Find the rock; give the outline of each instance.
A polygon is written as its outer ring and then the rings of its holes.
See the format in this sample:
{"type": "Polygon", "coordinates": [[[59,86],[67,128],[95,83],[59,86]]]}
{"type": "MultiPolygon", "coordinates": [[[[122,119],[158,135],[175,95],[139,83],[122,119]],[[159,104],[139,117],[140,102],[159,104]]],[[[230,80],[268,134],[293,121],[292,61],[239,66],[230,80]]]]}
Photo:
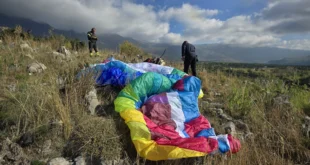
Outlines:
{"type": "Polygon", "coordinates": [[[26,50],[27,51],[33,52],[33,49],[26,43],[24,43],[20,45],[20,47],[22,50],[26,50]]]}
{"type": "Polygon", "coordinates": [[[210,98],[207,98],[206,101],[210,103],[214,101],[210,98]]]}
{"type": "Polygon", "coordinates": [[[63,77],[58,76],[57,80],[56,78],[56,83],[59,87],[59,89],[64,89],[65,87],[65,79],[61,78],[63,77]]]}
{"type": "Polygon", "coordinates": [[[3,44],[3,42],[4,41],[0,40],[0,44],[3,44]]]}
{"type": "Polygon", "coordinates": [[[222,118],[228,121],[232,121],[233,120],[232,117],[229,116],[223,113],[219,115],[220,117],[221,118],[222,118]]]}
{"type": "Polygon", "coordinates": [[[71,52],[68,50],[67,50],[65,46],[60,46],[62,47],[58,49],[58,52],[63,54],[67,57],[70,57],[71,56],[71,52]]]}
{"type": "Polygon", "coordinates": [[[58,157],[60,158],[55,158],[51,160],[46,164],[48,165],[70,165],[70,162],[65,159],[66,158],[58,157]]]}
{"type": "Polygon", "coordinates": [[[20,138],[17,143],[22,147],[26,147],[29,146],[34,143],[34,134],[28,132],[28,133],[23,134],[20,138]]]}
{"type": "Polygon", "coordinates": [[[219,115],[223,114],[223,110],[219,108],[220,109],[215,109],[216,113],[219,115]]]}
{"type": "Polygon", "coordinates": [[[47,68],[44,64],[36,62],[35,63],[31,63],[31,64],[27,66],[27,69],[30,74],[35,73],[40,73],[47,69],[47,68]]]}
{"type": "Polygon", "coordinates": [[[25,57],[27,57],[31,59],[35,59],[34,58],[31,54],[26,54],[25,57]]]}
{"type": "Polygon", "coordinates": [[[16,90],[16,84],[11,84],[6,87],[8,88],[10,92],[15,92],[16,90]]]}
{"type": "Polygon", "coordinates": [[[86,165],[86,159],[85,161],[84,157],[80,156],[74,159],[75,163],[75,165],[86,165]]]}
{"type": "Polygon", "coordinates": [[[91,115],[95,115],[95,112],[96,108],[100,103],[97,97],[97,91],[94,87],[85,97],[89,105],[89,108],[88,108],[91,113],[91,115]]]}
{"type": "Polygon", "coordinates": [[[46,155],[50,154],[52,152],[51,148],[52,144],[52,141],[49,139],[50,140],[46,140],[43,145],[42,148],[42,153],[46,155]]]}
{"type": "Polygon", "coordinates": [[[212,107],[219,108],[223,108],[224,107],[222,103],[210,103],[209,106],[212,107]]]}
{"type": "Polygon", "coordinates": [[[225,123],[223,127],[225,131],[226,134],[230,134],[234,136],[236,136],[236,128],[235,124],[231,121],[230,121],[226,123],[225,123]]]}
{"type": "Polygon", "coordinates": [[[220,97],[218,96],[221,96],[221,93],[216,92],[215,91],[214,96],[220,97]]]}
{"type": "Polygon", "coordinates": [[[26,158],[22,148],[18,145],[19,144],[14,143],[8,139],[5,139],[0,145],[0,162],[4,162],[4,160],[8,160],[15,163],[18,162],[25,162],[26,158]]]}
{"type": "Polygon", "coordinates": [[[58,52],[52,52],[53,57],[56,59],[60,59],[65,60],[66,59],[66,55],[63,54],[58,52]]]}
{"type": "Polygon", "coordinates": [[[304,120],[304,124],[302,124],[302,130],[304,135],[308,138],[310,138],[310,117],[309,116],[305,116],[304,120]]]}
{"type": "Polygon", "coordinates": [[[105,165],[124,165],[125,164],[124,160],[109,160],[105,161],[101,161],[103,162],[100,164],[105,165]]]}
{"type": "Polygon", "coordinates": [[[290,104],[289,100],[289,96],[287,95],[281,95],[273,99],[273,100],[276,105],[284,105],[287,104],[285,105],[290,104]]]}
{"type": "Polygon", "coordinates": [[[251,133],[249,128],[247,124],[240,120],[234,120],[234,121],[236,124],[237,128],[242,129],[243,130],[245,134],[251,133]]]}

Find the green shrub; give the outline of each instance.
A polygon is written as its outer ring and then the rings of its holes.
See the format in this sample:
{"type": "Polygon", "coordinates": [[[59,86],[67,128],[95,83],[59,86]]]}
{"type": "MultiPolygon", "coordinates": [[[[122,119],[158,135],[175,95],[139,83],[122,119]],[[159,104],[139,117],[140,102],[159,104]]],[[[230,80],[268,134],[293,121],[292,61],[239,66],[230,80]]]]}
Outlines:
{"type": "Polygon", "coordinates": [[[138,47],[132,43],[128,42],[130,41],[127,41],[123,42],[120,46],[120,48],[121,54],[125,54],[129,56],[135,56],[139,54],[142,55],[143,53],[143,51],[138,47]]]}

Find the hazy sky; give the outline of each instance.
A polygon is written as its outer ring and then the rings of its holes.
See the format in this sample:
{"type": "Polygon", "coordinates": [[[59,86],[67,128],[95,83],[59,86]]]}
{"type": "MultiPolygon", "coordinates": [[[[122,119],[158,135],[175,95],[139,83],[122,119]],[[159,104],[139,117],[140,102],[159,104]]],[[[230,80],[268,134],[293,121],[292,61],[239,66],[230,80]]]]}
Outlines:
{"type": "Polygon", "coordinates": [[[177,0],[0,0],[0,12],[9,15],[18,16],[31,19],[35,21],[47,23],[55,28],[65,30],[74,30],[78,32],[86,32],[92,27],[96,27],[98,33],[116,33],[120,35],[146,41],[155,42],[164,42],[180,44],[184,39],[194,43],[223,43],[240,44],[254,46],[272,46],[299,49],[306,49],[310,50],[310,0],[199,0],[189,0],[185,1],[177,0]]]}

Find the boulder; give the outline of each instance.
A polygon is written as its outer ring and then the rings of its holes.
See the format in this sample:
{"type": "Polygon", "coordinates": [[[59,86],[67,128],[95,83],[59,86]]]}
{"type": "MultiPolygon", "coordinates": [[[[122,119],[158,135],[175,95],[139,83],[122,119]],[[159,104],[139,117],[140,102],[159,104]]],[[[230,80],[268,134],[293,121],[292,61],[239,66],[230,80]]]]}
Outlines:
{"type": "Polygon", "coordinates": [[[88,92],[88,93],[85,97],[89,105],[88,111],[89,110],[91,114],[91,115],[95,115],[95,112],[96,108],[100,103],[97,97],[97,91],[94,87],[92,90],[88,92]]]}
{"type": "Polygon", "coordinates": [[[70,162],[65,159],[66,158],[58,157],[60,158],[55,158],[51,160],[46,164],[48,165],[70,165],[70,162]]]}
{"type": "Polygon", "coordinates": [[[27,69],[30,74],[35,73],[40,73],[47,69],[47,68],[44,64],[36,62],[32,63],[31,64],[27,66],[27,69]]]}
{"type": "Polygon", "coordinates": [[[33,49],[26,43],[24,43],[20,45],[20,47],[22,50],[26,50],[27,51],[33,52],[33,49]]]}

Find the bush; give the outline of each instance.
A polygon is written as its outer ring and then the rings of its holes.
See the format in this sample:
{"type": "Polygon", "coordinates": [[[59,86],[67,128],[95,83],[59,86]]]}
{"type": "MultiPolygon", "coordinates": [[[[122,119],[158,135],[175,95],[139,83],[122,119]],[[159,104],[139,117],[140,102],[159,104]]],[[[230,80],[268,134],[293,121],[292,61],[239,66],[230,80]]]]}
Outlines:
{"type": "Polygon", "coordinates": [[[127,41],[123,42],[120,46],[120,50],[121,54],[125,54],[129,56],[135,56],[139,54],[142,55],[143,53],[143,51],[138,47],[132,43],[128,42],[130,41],[127,41]]]}

